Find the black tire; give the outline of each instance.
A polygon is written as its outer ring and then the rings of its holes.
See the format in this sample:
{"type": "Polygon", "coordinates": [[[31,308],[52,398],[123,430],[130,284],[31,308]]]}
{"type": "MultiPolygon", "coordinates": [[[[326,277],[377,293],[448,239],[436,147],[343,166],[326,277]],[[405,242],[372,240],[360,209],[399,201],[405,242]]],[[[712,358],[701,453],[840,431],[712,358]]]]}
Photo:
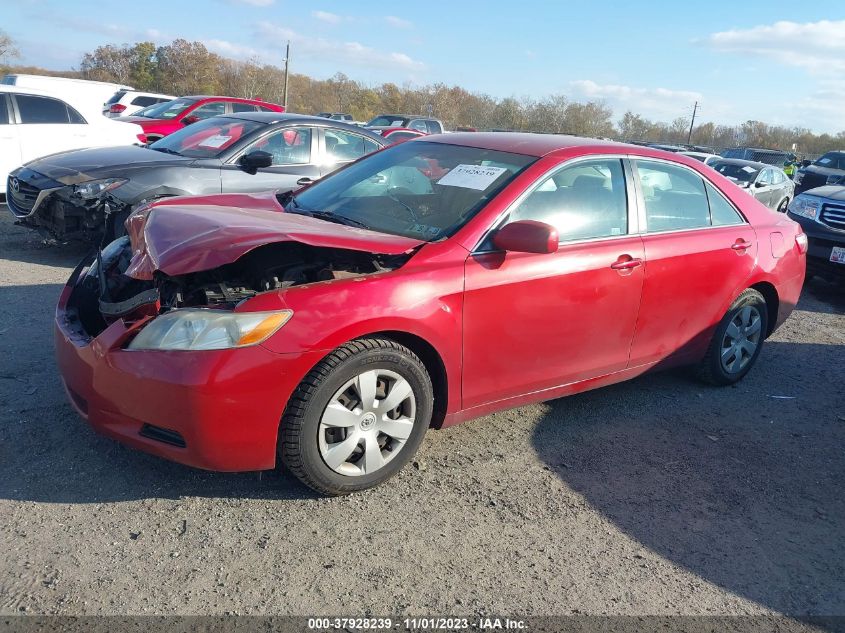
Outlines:
{"type": "Polygon", "coordinates": [[[778,206],[776,210],[781,213],[786,213],[788,206],[790,202],[790,197],[785,197],[778,206]]]}
{"type": "Polygon", "coordinates": [[[714,333],[705,356],[696,367],[698,377],[705,382],[712,385],[723,386],[736,383],[746,375],[757,361],[767,332],[768,322],[768,313],[766,301],[760,292],[753,289],[747,289],[738,296],[720,322],[714,333]],[[728,350],[730,346],[726,347],[725,343],[729,340],[728,329],[746,307],[750,307],[753,312],[759,317],[759,333],[753,353],[746,357],[745,363],[731,371],[727,370],[722,358],[723,352],[728,350]]]}
{"type": "Polygon", "coordinates": [[[302,381],[293,394],[282,417],[278,450],[279,459],[298,479],[311,488],[326,495],[342,495],[374,487],[382,483],[400,471],[416,452],[430,424],[433,407],[434,395],[431,380],[422,362],[411,350],[389,339],[375,338],[365,338],[352,341],[336,349],[317,364],[302,381]],[[336,472],[323,460],[319,445],[320,423],[327,406],[339,389],[363,371],[388,370],[401,376],[410,384],[416,404],[411,433],[397,454],[378,470],[372,473],[350,476],[336,472]]]}

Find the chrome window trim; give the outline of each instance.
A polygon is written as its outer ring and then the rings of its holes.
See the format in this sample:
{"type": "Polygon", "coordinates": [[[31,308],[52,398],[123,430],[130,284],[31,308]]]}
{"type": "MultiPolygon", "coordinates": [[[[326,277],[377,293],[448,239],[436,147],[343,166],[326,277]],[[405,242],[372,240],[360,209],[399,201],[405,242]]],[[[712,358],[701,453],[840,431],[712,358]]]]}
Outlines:
{"type": "MultiPolygon", "coordinates": [[[[745,226],[751,226],[747,219],[731,200],[722,194],[718,187],[704,175],[685,165],[670,160],[633,155],[629,157],[635,177],[638,196],[638,206],[640,211],[639,224],[639,232],[640,236],[653,235],[664,235],[674,233],[680,233],[745,226]],[[649,231],[646,214],[645,202],[640,183],[639,172],[637,168],[637,162],[654,162],[661,163],[686,170],[698,177],[704,182],[709,183],[731,206],[739,215],[743,222],[739,224],[713,226],[712,221],[712,212],[709,209],[711,225],[684,229],[669,229],[661,231],[649,231]]],[[[708,210],[710,205],[708,197],[708,210]]]]}
{"type": "Polygon", "coordinates": [[[592,243],[607,240],[614,240],[638,235],[638,212],[639,202],[635,192],[633,175],[629,163],[627,154],[591,154],[572,158],[551,167],[533,181],[520,196],[503,210],[481,237],[476,245],[471,251],[471,256],[495,252],[500,252],[496,249],[488,249],[480,250],[482,244],[486,242],[490,235],[499,229],[513,210],[517,207],[543,183],[551,176],[557,172],[581,162],[601,160],[618,160],[622,162],[623,173],[626,183],[625,191],[627,200],[627,233],[615,236],[606,236],[568,240],[558,240],[559,247],[573,244],[592,243]]]}

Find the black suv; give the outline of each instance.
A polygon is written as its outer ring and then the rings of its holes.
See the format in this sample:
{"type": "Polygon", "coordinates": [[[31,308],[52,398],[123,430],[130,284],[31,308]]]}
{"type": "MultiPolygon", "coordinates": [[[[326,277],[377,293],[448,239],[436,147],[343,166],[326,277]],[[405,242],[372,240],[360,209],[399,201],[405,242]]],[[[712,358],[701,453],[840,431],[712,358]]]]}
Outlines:
{"type": "Polygon", "coordinates": [[[794,179],[797,194],[807,190],[826,185],[845,185],[845,150],[828,152],[812,163],[798,170],[794,179]]]}
{"type": "Polygon", "coordinates": [[[845,282],[845,186],[825,186],[810,190],[796,196],[788,208],[788,216],[799,223],[809,238],[809,249],[807,255],[807,273],[845,282]]]}

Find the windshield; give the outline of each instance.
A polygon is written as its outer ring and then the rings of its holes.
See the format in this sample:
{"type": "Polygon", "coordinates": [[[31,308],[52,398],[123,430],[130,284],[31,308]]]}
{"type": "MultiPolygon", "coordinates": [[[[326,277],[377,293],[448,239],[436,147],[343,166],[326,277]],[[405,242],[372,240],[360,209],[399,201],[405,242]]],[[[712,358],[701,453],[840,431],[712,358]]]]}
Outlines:
{"type": "Polygon", "coordinates": [[[369,126],[390,127],[406,127],[409,120],[410,119],[395,115],[379,115],[366,124],[369,126]]]}
{"type": "Polygon", "coordinates": [[[214,117],[193,124],[175,132],[149,145],[150,149],[195,158],[213,158],[218,156],[243,138],[247,137],[257,130],[266,126],[266,123],[247,120],[222,117],[214,117]]]}
{"type": "Polygon", "coordinates": [[[143,116],[148,118],[161,119],[174,119],[186,109],[193,104],[196,100],[181,98],[151,106],[137,113],[136,116],[143,116]]]}
{"type": "Polygon", "coordinates": [[[734,181],[745,182],[752,182],[756,177],[760,170],[752,166],[723,162],[713,162],[710,166],[724,176],[734,181]]]}
{"type": "Polygon", "coordinates": [[[837,152],[828,152],[818,159],[814,164],[820,166],[835,169],[845,169],[845,153],[837,152]]]}
{"type": "Polygon", "coordinates": [[[462,226],[522,170],[535,161],[536,157],[483,149],[438,143],[417,142],[397,145],[367,157],[306,189],[291,199],[286,209],[291,212],[319,214],[336,221],[421,240],[431,241],[448,236],[462,226]]]}

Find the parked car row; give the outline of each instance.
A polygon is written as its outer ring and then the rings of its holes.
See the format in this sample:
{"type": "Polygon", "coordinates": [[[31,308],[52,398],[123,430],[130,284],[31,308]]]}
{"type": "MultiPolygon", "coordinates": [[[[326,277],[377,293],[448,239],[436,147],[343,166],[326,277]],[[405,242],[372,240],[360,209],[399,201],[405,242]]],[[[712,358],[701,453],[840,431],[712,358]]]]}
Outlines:
{"type": "Polygon", "coordinates": [[[60,240],[83,238],[98,240],[105,236],[108,242],[122,233],[124,222],[132,210],[151,201],[172,196],[275,190],[284,192],[317,180],[334,170],[388,144],[386,139],[365,129],[322,118],[271,112],[238,112],[206,119],[172,133],[148,145],[91,149],[52,155],[28,163],[9,174],[8,207],[19,222],[60,240]]]}

